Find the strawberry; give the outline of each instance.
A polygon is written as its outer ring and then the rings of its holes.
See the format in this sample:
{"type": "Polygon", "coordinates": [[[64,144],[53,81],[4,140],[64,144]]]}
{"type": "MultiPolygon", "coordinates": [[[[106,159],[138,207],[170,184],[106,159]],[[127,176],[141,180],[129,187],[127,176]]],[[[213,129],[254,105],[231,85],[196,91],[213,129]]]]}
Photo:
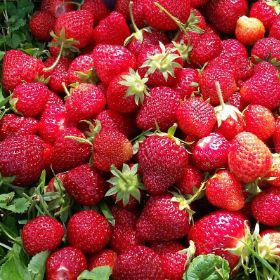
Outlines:
{"type": "Polygon", "coordinates": [[[13,114],[6,114],[0,121],[0,139],[1,141],[8,137],[15,136],[15,135],[19,136],[19,135],[23,136],[28,135],[35,135],[37,132],[38,126],[38,122],[36,119],[30,118],[21,117],[13,114]]]}
{"type": "Polygon", "coordinates": [[[280,19],[277,17],[273,22],[270,29],[269,33],[269,37],[272,37],[276,39],[280,40],[280,19]]]}
{"type": "Polygon", "coordinates": [[[82,48],[88,45],[91,40],[91,36],[93,28],[94,20],[93,15],[89,11],[85,10],[79,10],[75,11],[71,11],[60,15],[57,19],[55,24],[54,31],[57,36],[60,36],[62,30],[64,30],[66,39],[72,39],[79,42],[77,42],[73,45],[78,48],[82,48]]]}
{"type": "Polygon", "coordinates": [[[85,210],[78,212],[71,217],[67,225],[67,236],[69,244],[79,249],[85,253],[89,253],[92,254],[104,248],[109,241],[111,237],[111,231],[110,226],[106,219],[100,214],[93,210],[85,210]]]}
{"type": "Polygon", "coordinates": [[[166,131],[176,120],[176,112],[178,107],[180,103],[180,93],[168,87],[159,86],[154,88],[150,90],[149,96],[146,97],[144,102],[137,115],[136,122],[138,127],[143,130],[147,130],[151,128],[155,129],[157,125],[162,131],[166,131]]]}
{"type": "Polygon", "coordinates": [[[114,77],[120,74],[129,70],[130,67],[134,69],[136,65],[136,61],[134,55],[125,48],[121,46],[118,46],[102,44],[95,47],[92,54],[95,65],[96,72],[98,76],[104,85],[108,85],[114,77]]]}
{"type": "Polygon", "coordinates": [[[61,223],[54,219],[48,216],[37,216],[37,217],[29,221],[24,225],[21,236],[23,243],[23,247],[30,257],[45,250],[51,251],[55,250],[60,244],[64,235],[64,229],[61,223]]]}
{"type": "Polygon", "coordinates": [[[240,111],[242,112],[246,107],[248,105],[247,102],[244,101],[241,97],[241,96],[240,92],[236,91],[237,92],[232,93],[229,98],[228,100],[228,104],[229,104],[235,107],[240,111]]]}
{"type": "Polygon", "coordinates": [[[247,0],[240,0],[236,1],[230,0],[232,1],[218,0],[219,1],[210,0],[205,7],[206,15],[209,20],[220,32],[228,34],[232,34],[234,33],[237,21],[239,18],[247,13],[248,5],[247,0]]]}
{"type": "Polygon", "coordinates": [[[237,21],[235,32],[236,37],[238,40],[240,42],[247,46],[253,45],[259,40],[263,38],[265,34],[265,28],[263,24],[259,19],[251,17],[243,16],[241,16],[237,21]]]}
{"type": "Polygon", "coordinates": [[[160,4],[163,7],[168,10],[170,14],[179,19],[179,21],[185,23],[189,17],[190,11],[190,0],[161,0],[157,1],[153,0],[144,0],[143,7],[145,21],[149,24],[148,25],[156,29],[165,31],[177,29],[177,25],[169,16],[162,12],[162,11],[156,3],[160,4]]]}
{"type": "Polygon", "coordinates": [[[280,153],[280,118],[278,117],[275,122],[275,131],[273,135],[273,140],[275,151],[278,153],[280,153]]]}
{"type": "Polygon", "coordinates": [[[125,19],[122,14],[119,13],[115,11],[111,13],[106,17],[100,21],[98,25],[94,28],[92,35],[92,39],[95,45],[96,44],[104,44],[119,45],[123,45],[124,42],[126,38],[130,35],[130,31],[125,19]]]}
{"type": "Polygon", "coordinates": [[[236,57],[240,56],[246,58],[248,57],[248,55],[246,47],[236,39],[224,39],[226,40],[222,40],[222,51],[220,55],[222,57],[232,57],[232,56],[236,57]]]}
{"type": "Polygon", "coordinates": [[[48,100],[50,92],[46,86],[39,82],[34,83],[24,83],[17,86],[14,90],[12,94],[10,102],[14,110],[19,113],[26,117],[36,117],[42,113],[48,100]]]}
{"type": "Polygon", "coordinates": [[[231,173],[227,170],[221,170],[216,172],[214,176],[209,179],[206,184],[206,190],[205,194],[209,202],[215,206],[226,210],[233,211],[238,211],[242,209],[245,203],[245,197],[243,193],[243,187],[231,173]]]}
{"type": "Polygon", "coordinates": [[[42,11],[46,11],[52,14],[53,16],[58,17],[62,14],[63,14],[72,10],[74,10],[75,6],[70,3],[66,3],[62,0],[42,0],[41,5],[41,7],[40,7],[42,11]]]}
{"type": "Polygon", "coordinates": [[[41,60],[34,57],[30,56],[19,50],[8,50],[5,54],[3,58],[2,75],[2,83],[4,91],[12,91],[18,85],[22,83],[22,81],[31,82],[35,80],[35,78],[41,74],[44,66],[41,60]]]}
{"type": "Polygon", "coordinates": [[[113,271],[113,279],[118,280],[126,280],[130,279],[133,280],[164,280],[164,274],[162,268],[162,264],[159,256],[149,248],[144,246],[135,246],[135,247],[118,256],[113,271]]]}
{"type": "Polygon", "coordinates": [[[73,247],[67,246],[51,254],[47,260],[46,267],[47,280],[54,280],[61,279],[76,280],[79,275],[87,268],[87,261],[84,255],[80,250],[73,247]]]}
{"type": "Polygon", "coordinates": [[[245,217],[241,214],[237,212],[232,212],[224,210],[219,210],[206,215],[194,224],[190,230],[189,235],[189,240],[192,240],[194,242],[196,250],[196,255],[207,254],[212,253],[220,256],[224,258],[228,261],[232,270],[236,266],[239,260],[239,256],[232,253],[229,249],[233,249],[238,246],[238,241],[245,237],[245,224],[247,221],[245,217]]]}
{"type": "Polygon", "coordinates": [[[250,104],[246,109],[244,113],[244,119],[246,123],[245,130],[254,134],[260,139],[264,141],[268,139],[274,134],[275,128],[275,120],[270,110],[269,110],[265,107],[258,105],[250,104]]]}
{"type": "Polygon", "coordinates": [[[47,174],[49,174],[51,170],[51,168],[50,168],[53,155],[53,147],[52,145],[48,143],[44,143],[44,152],[43,156],[44,168],[46,170],[47,174]]]}
{"type": "Polygon", "coordinates": [[[138,153],[138,161],[143,173],[143,181],[146,188],[149,193],[154,194],[159,194],[163,193],[171,186],[175,183],[180,180],[183,175],[184,168],[186,168],[188,164],[189,158],[187,151],[180,143],[177,144],[173,136],[168,136],[152,135],[145,139],[140,145],[138,153]]]}
{"type": "Polygon", "coordinates": [[[51,37],[50,33],[53,29],[55,24],[55,18],[53,15],[48,12],[44,11],[39,11],[32,15],[30,19],[29,24],[29,28],[32,35],[37,39],[41,41],[46,41],[44,42],[50,41],[51,37]]]}
{"type": "Polygon", "coordinates": [[[92,170],[89,164],[85,164],[77,167],[68,171],[63,178],[63,185],[68,194],[72,196],[76,202],[80,203],[79,204],[88,206],[95,205],[102,200],[105,194],[106,186],[105,182],[103,179],[96,171],[92,170]]]}
{"type": "Polygon", "coordinates": [[[80,7],[81,10],[86,10],[92,13],[95,23],[96,24],[101,20],[106,17],[109,13],[109,11],[105,4],[102,0],[84,0],[81,6],[80,7]]]}
{"type": "Polygon", "coordinates": [[[28,135],[24,136],[18,135],[20,136],[15,136],[9,137],[0,143],[1,156],[0,159],[0,172],[2,176],[15,176],[15,180],[13,182],[14,185],[21,186],[29,186],[34,183],[38,180],[44,166],[43,157],[44,150],[43,141],[38,137],[34,135],[28,135]]]}
{"type": "Polygon", "coordinates": [[[211,105],[200,98],[196,97],[191,97],[191,98],[182,102],[181,103],[177,110],[177,119],[179,127],[185,134],[188,134],[199,138],[207,136],[211,132],[213,128],[216,123],[216,118],[214,109],[211,105]]]}
{"type": "Polygon", "coordinates": [[[191,7],[196,8],[202,7],[202,6],[206,5],[209,1],[210,0],[192,0],[190,1],[191,7]]]}
{"type": "Polygon", "coordinates": [[[117,259],[117,255],[115,251],[108,249],[104,249],[106,250],[103,250],[91,257],[88,262],[88,267],[90,271],[97,267],[102,266],[110,266],[111,269],[113,269],[116,261],[117,259]]]}
{"type": "Polygon", "coordinates": [[[268,182],[271,186],[280,187],[280,155],[278,154],[272,154],[273,158],[272,165],[271,169],[269,171],[266,176],[270,179],[269,180],[268,182]]]}
{"type": "Polygon", "coordinates": [[[125,208],[120,208],[116,206],[115,206],[110,209],[115,220],[115,225],[118,226],[122,227],[127,226],[133,228],[136,226],[137,218],[137,217],[136,213],[130,210],[124,209],[125,208]]]}
{"type": "Polygon", "coordinates": [[[96,86],[92,84],[82,83],[76,86],[70,90],[70,96],[68,96],[65,103],[66,115],[67,120],[73,123],[76,123],[82,120],[87,120],[91,119],[95,117],[104,109],[106,102],[105,96],[101,90],[96,86]]]}
{"type": "Polygon", "coordinates": [[[251,206],[252,212],[255,219],[262,224],[270,226],[279,226],[280,224],[280,213],[279,209],[280,195],[280,190],[277,188],[271,188],[260,193],[256,196],[253,198],[251,206]]]}
{"type": "Polygon", "coordinates": [[[140,240],[147,241],[164,241],[175,240],[184,237],[188,232],[190,226],[189,223],[189,215],[186,209],[181,209],[180,203],[172,199],[172,195],[158,195],[156,196],[151,196],[144,207],[140,216],[137,223],[136,228],[137,235],[140,240]]]}
{"type": "Polygon", "coordinates": [[[253,134],[249,132],[240,132],[234,139],[232,143],[230,151],[228,155],[228,163],[230,171],[241,181],[245,183],[251,182],[255,180],[259,177],[265,176],[270,169],[272,164],[272,157],[271,153],[268,148],[258,137],[253,134]]]}
{"type": "Polygon", "coordinates": [[[193,160],[197,168],[201,170],[208,171],[214,170],[217,168],[225,167],[227,164],[227,159],[230,147],[230,143],[226,139],[225,137],[217,133],[212,133],[208,136],[200,139],[197,143],[193,151],[193,160]]]}

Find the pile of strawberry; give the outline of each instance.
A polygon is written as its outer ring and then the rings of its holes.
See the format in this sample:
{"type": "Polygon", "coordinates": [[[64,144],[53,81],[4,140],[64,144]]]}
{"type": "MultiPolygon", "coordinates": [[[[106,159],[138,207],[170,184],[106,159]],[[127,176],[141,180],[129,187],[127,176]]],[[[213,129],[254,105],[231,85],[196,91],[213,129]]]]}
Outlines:
{"type": "Polygon", "coordinates": [[[4,54],[2,69],[2,86],[7,97],[1,105],[0,136],[0,245],[7,250],[7,258],[1,262],[0,279],[22,279],[12,277],[7,273],[13,244],[21,247],[29,262],[27,273],[36,273],[35,264],[41,263],[43,272],[36,279],[60,280],[93,279],[136,280],[253,279],[280,279],[280,153],[280,118],[277,113],[280,102],[280,27],[280,2],[272,0],[259,0],[254,3],[242,0],[117,0],[114,11],[109,11],[103,0],[85,0],[80,3],[65,3],[61,0],[43,0],[39,11],[32,15],[29,24],[32,35],[39,41],[48,42],[49,57],[45,60],[27,54],[22,50],[9,50],[4,54]],[[19,222],[20,238],[13,236],[5,222],[14,215],[19,222]]]}

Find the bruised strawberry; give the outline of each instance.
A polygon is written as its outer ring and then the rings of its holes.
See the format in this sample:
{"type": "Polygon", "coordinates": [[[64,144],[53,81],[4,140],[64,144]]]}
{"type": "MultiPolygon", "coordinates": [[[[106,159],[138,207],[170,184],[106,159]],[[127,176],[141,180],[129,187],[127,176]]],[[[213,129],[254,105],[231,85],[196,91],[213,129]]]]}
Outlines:
{"type": "Polygon", "coordinates": [[[102,266],[111,266],[109,267],[113,269],[116,261],[117,259],[117,253],[112,250],[108,249],[105,249],[105,250],[99,252],[90,258],[88,263],[88,267],[90,271],[97,267],[102,266]]]}
{"type": "Polygon", "coordinates": [[[102,0],[84,0],[80,8],[82,10],[86,10],[92,13],[95,23],[96,24],[101,20],[106,17],[109,13],[109,11],[105,4],[102,0]]]}

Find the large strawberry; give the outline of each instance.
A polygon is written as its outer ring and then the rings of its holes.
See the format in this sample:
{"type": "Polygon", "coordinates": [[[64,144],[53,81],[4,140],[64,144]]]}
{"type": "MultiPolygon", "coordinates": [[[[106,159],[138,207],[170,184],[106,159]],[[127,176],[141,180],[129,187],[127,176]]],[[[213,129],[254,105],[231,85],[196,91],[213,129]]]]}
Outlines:
{"type": "Polygon", "coordinates": [[[251,54],[254,60],[256,61],[263,60],[267,61],[271,61],[273,62],[274,60],[279,61],[280,59],[280,40],[273,38],[267,37],[269,38],[264,38],[257,41],[254,45],[252,49],[251,54]]]}
{"type": "Polygon", "coordinates": [[[96,24],[101,20],[106,17],[109,13],[109,11],[106,5],[105,5],[104,1],[100,0],[84,0],[80,8],[82,10],[86,10],[92,13],[94,18],[95,24],[96,24]]]}

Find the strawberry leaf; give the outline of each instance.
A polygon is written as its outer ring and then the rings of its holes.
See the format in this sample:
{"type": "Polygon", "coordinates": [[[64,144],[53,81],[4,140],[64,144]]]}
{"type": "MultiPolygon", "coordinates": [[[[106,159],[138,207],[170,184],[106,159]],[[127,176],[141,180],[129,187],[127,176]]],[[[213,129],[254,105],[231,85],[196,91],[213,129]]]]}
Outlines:
{"type": "Polygon", "coordinates": [[[34,275],[34,278],[32,278],[38,280],[42,280],[44,279],[45,271],[45,264],[47,259],[49,255],[49,252],[47,251],[43,251],[33,256],[28,265],[28,271],[34,275]]]}
{"type": "Polygon", "coordinates": [[[111,273],[112,275],[112,270],[110,266],[101,266],[95,268],[91,271],[86,270],[82,272],[79,276],[77,280],[109,280],[111,273]]]}

